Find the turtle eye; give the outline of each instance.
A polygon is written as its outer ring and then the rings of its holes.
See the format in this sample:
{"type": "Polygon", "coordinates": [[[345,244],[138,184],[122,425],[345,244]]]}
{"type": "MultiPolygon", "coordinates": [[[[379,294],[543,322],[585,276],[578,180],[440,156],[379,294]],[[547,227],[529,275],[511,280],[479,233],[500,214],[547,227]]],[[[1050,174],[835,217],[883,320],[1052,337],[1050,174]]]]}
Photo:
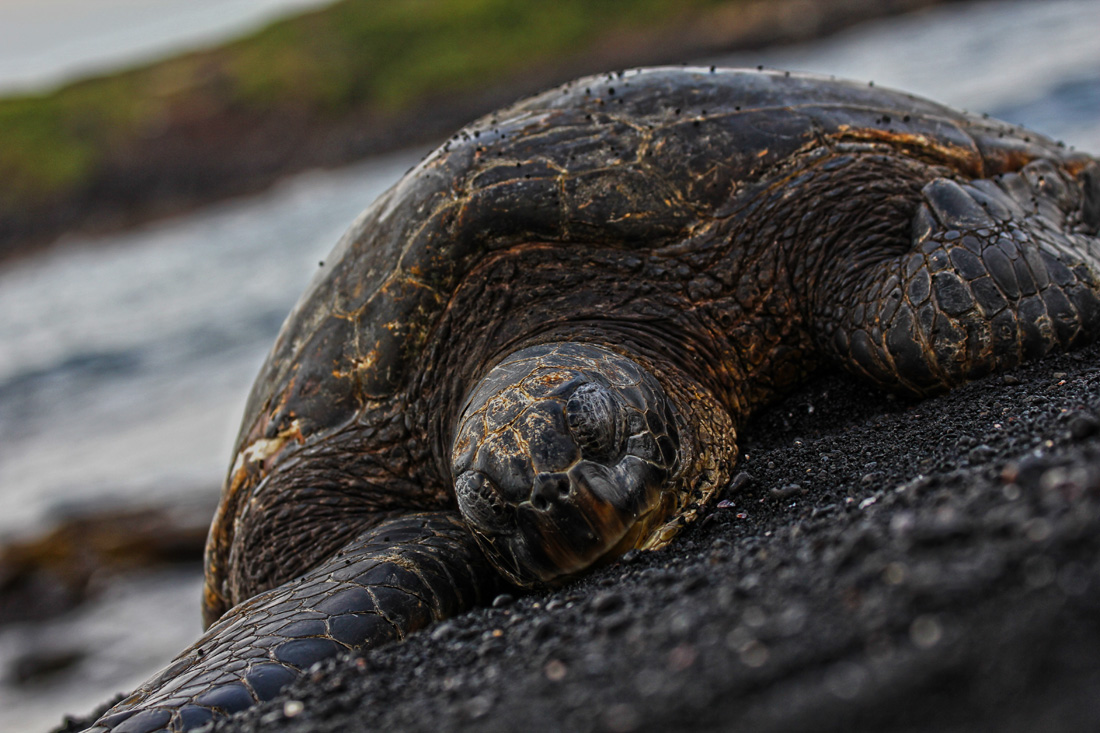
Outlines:
{"type": "Polygon", "coordinates": [[[610,391],[600,385],[591,382],[582,385],[575,390],[567,402],[565,412],[570,431],[580,448],[584,458],[607,463],[619,457],[622,451],[622,439],[624,431],[622,427],[622,414],[617,401],[610,391]]]}

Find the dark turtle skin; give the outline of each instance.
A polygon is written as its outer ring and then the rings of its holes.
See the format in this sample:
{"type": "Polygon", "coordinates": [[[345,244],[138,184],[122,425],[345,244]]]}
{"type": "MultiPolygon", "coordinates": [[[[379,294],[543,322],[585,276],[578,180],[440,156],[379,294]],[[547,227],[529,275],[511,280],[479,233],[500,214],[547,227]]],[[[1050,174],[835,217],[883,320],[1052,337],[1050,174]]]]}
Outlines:
{"type": "Polygon", "coordinates": [[[883,88],[782,72],[660,67],[588,78],[522,101],[465,129],[422,161],[365,212],[340,242],[285,324],[253,388],[206,554],[205,635],[160,674],[107,713],[91,730],[127,733],[186,729],[266,700],[318,660],[384,643],[491,599],[501,588],[554,586],[628,550],[663,546],[731,479],[741,429],[751,413],[828,361],[882,388],[917,395],[933,393],[1054,350],[1074,348],[1100,334],[1100,164],[1034,133],[883,88]]]}

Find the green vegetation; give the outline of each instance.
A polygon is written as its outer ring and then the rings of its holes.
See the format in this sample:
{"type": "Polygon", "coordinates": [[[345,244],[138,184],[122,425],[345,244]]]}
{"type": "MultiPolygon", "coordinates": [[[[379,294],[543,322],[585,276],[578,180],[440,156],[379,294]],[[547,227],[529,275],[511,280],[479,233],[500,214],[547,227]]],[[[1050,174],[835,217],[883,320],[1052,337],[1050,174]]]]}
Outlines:
{"type": "Polygon", "coordinates": [[[516,76],[620,34],[689,17],[723,0],[558,0],[551,2],[504,0],[343,0],[326,8],[275,23],[247,37],[221,47],[164,61],[147,67],[71,85],[51,94],[0,101],[0,201],[10,205],[32,204],[80,191],[110,156],[123,155],[135,140],[150,138],[167,129],[184,127],[233,111],[264,115],[289,112],[336,117],[366,107],[383,111],[402,110],[429,95],[466,90],[516,76]]]}

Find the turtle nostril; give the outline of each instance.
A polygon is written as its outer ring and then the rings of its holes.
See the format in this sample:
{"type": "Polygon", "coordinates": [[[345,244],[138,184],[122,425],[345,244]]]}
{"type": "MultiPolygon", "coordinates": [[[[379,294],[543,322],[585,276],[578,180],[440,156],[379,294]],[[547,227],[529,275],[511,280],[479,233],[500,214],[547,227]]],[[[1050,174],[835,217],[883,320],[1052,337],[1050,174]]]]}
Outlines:
{"type": "Polygon", "coordinates": [[[556,502],[560,501],[568,496],[571,490],[569,478],[565,474],[559,473],[539,474],[535,478],[530,500],[532,505],[539,511],[546,511],[556,502]]]}

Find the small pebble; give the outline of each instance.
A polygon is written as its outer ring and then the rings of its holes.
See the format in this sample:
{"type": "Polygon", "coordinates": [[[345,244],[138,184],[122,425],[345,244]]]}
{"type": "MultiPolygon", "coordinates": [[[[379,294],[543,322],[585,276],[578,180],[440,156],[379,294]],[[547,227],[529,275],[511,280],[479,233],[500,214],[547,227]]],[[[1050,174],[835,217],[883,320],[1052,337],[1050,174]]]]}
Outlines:
{"type": "Polygon", "coordinates": [[[1079,440],[1096,434],[1100,429],[1100,419],[1090,413],[1084,412],[1079,412],[1070,419],[1069,424],[1069,430],[1072,437],[1079,440]]]}
{"type": "Polygon", "coordinates": [[[619,594],[612,592],[605,592],[596,596],[593,606],[595,611],[599,614],[606,615],[613,613],[624,607],[625,602],[619,594]]]}
{"type": "Polygon", "coordinates": [[[747,487],[752,481],[754,477],[746,471],[741,471],[732,480],[729,487],[729,492],[737,492],[747,487]]]}
{"type": "Polygon", "coordinates": [[[465,706],[465,710],[471,719],[478,719],[484,717],[490,710],[492,706],[492,700],[486,695],[479,695],[470,699],[465,706]]]}
{"type": "Polygon", "coordinates": [[[545,619],[538,619],[535,623],[532,635],[533,639],[538,642],[545,641],[555,636],[556,632],[555,624],[545,619]]]}
{"type": "Polygon", "coordinates": [[[668,659],[668,664],[671,669],[675,671],[683,671],[692,665],[695,661],[697,657],[697,652],[692,645],[685,643],[675,647],[670,651],[668,659]]]}
{"type": "Polygon", "coordinates": [[[614,733],[628,733],[639,728],[642,722],[641,716],[635,708],[626,704],[616,704],[609,707],[603,717],[606,728],[614,733]]]}
{"type": "Polygon", "coordinates": [[[567,673],[567,667],[561,660],[552,659],[545,664],[544,669],[544,675],[551,681],[557,682],[563,680],[567,673]]]}
{"type": "Polygon", "coordinates": [[[431,631],[429,636],[438,641],[446,641],[455,637],[456,633],[456,628],[453,622],[446,621],[435,626],[431,631]]]}
{"type": "Polygon", "coordinates": [[[943,631],[939,621],[932,615],[923,615],[916,618],[910,626],[909,633],[910,639],[915,646],[922,649],[928,649],[939,643],[943,635],[943,631]]]}
{"type": "Polygon", "coordinates": [[[968,454],[968,458],[971,464],[978,464],[987,462],[992,458],[995,452],[993,448],[985,444],[980,444],[971,449],[968,454]]]}
{"type": "Polygon", "coordinates": [[[770,493],[773,497],[783,499],[791,497],[799,494],[803,492],[801,485],[795,483],[793,484],[789,484],[779,488],[773,488],[770,493]]]}
{"type": "Polygon", "coordinates": [[[741,646],[738,650],[738,655],[741,662],[751,668],[758,668],[762,666],[767,662],[769,655],[769,651],[766,645],[757,640],[753,639],[741,646]]]}

